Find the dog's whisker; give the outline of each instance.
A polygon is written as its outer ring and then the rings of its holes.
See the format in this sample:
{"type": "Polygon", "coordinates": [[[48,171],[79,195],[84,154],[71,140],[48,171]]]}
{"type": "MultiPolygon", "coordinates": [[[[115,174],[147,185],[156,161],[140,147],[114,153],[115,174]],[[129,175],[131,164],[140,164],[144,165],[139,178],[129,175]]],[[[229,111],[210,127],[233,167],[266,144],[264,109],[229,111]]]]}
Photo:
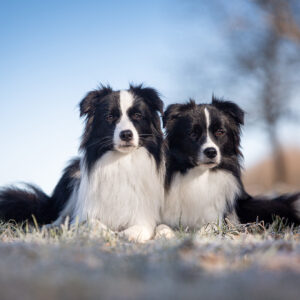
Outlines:
{"type": "Polygon", "coordinates": [[[97,141],[95,141],[95,142],[88,145],[87,146],[87,147],[91,147],[99,144],[100,145],[103,143],[111,142],[110,139],[111,141],[111,137],[106,137],[108,138],[103,138],[97,141]]]}
{"type": "Polygon", "coordinates": [[[101,147],[105,147],[114,143],[110,141],[111,142],[102,143],[98,145],[101,147]]]}

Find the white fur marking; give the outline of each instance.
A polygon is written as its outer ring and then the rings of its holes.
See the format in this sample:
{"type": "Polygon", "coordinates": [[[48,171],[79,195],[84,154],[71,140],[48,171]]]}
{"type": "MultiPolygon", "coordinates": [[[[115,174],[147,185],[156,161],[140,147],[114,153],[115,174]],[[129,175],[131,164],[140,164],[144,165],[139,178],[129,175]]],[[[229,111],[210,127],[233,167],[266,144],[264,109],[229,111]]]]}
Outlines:
{"type": "Polygon", "coordinates": [[[126,154],[115,151],[110,151],[103,155],[94,165],[89,174],[83,160],[81,166],[82,173],[80,185],[78,189],[74,190],[74,194],[70,199],[65,212],[71,213],[71,220],[75,221],[77,216],[79,221],[93,220],[98,219],[110,229],[118,231],[131,229],[123,233],[131,240],[141,241],[151,238],[154,232],[155,225],[159,220],[159,213],[163,199],[164,194],[163,185],[163,172],[158,172],[155,161],[145,148],[141,147],[130,153],[126,154]]]}
{"type": "Polygon", "coordinates": [[[165,196],[165,206],[163,216],[163,221],[170,226],[177,226],[182,225],[183,227],[198,228],[208,223],[221,221],[227,208],[226,203],[233,205],[236,197],[240,193],[240,188],[236,179],[231,173],[224,171],[217,171],[203,170],[201,166],[192,169],[186,174],[177,173],[174,178],[169,191],[165,196]]]}
{"type": "Polygon", "coordinates": [[[207,138],[206,142],[202,145],[200,155],[200,159],[201,161],[205,161],[206,157],[204,153],[205,149],[210,148],[215,148],[217,152],[217,155],[215,159],[217,164],[219,164],[221,160],[221,156],[219,147],[215,144],[211,138],[209,130],[210,124],[211,123],[210,116],[209,112],[207,108],[205,108],[204,111],[206,119],[207,128],[207,138]]]}
{"type": "Polygon", "coordinates": [[[120,91],[120,103],[121,117],[115,128],[113,140],[115,146],[117,151],[124,152],[132,151],[134,149],[130,148],[122,148],[121,146],[125,144],[120,138],[120,135],[121,131],[127,130],[131,130],[133,134],[133,138],[132,143],[133,147],[138,147],[139,143],[139,136],[137,131],[135,127],[128,117],[128,111],[133,104],[134,100],[133,96],[129,91],[123,90],[124,91],[120,91]]]}

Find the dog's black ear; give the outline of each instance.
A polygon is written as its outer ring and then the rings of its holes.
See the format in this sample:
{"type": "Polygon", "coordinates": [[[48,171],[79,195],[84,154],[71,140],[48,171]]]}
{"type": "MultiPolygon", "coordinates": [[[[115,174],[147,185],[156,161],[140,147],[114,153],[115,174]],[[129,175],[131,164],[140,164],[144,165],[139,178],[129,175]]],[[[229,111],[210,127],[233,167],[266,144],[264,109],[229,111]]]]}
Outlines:
{"type": "Polygon", "coordinates": [[[142,83],[141,85],[133,86],[135,85],[130,85],[130,91],[131,91],[136,95],[144,99],[149,106],[156,111],[160,112],[162,116],[163,112],[163,106],[164,106],[163,102],[160,97],[159,93],[153,88],[149,87],[143,87],[142,83]]]}
{"type": "Polygon", "coordinates": [[[164,113],[163,118],[163,127],[165,128],[168,122],[177,118],[181,116],[182,113],[189,110],[193,110],[197,108],[197,106],[194,100],[190,99],[191,100],[187,103],[181,104],[173,104],[169,105],[164,113]]]}
{"type": "Polygon", "coordinates": [[[218,109],[222,111],[226,114],[230,116],[238,125],[244,125],[244,116],[245,114],[243,110],[236,104],[230,101],[226,101],[220,100],[216,98],[213,95],[212,101],[212,105],[216,107],[218,109]]]}
{"type": "Polygon", "coordinates": [[[103,97],[113,92],[112,88],[109,86],[100,85],[99,89],[89,92],[85,97],[80,103],[79,105],[80,109],[80,117],[85,116],[89,117],[94,114],[96,107],[96,106],[103,97]]]}
{"type": "Polygon", "coordinates": [[[180,107],[183,105],[181,104],[172,104],[168,106],[163,115],[163,119],[162,117],[163,123],[163,127],[165,128],[168,122],[175,119],[180,116],[180,107]]]}

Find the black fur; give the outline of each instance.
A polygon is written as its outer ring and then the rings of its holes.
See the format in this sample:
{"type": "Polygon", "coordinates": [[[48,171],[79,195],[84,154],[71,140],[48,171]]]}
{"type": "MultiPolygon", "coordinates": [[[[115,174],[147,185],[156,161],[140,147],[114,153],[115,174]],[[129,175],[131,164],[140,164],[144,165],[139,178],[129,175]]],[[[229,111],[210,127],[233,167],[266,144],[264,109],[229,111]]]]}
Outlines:
{"type": "Polygon", "coordinates": [[[278,197],[272,199],[268,199],[261,197],[252,198],[244,192],[244,198],[240,197],[236,203],[236,211],[238,216],[241,223],[248,223],[258,221],[262,221],[267,224],[272,223],[277,215],[290,224],[300,224],[299,218],[295,212],[293,205],[300,197],[300,193],[296,194],[288,195],[282,195],[278,197]]]}
{"type": "Polygon", "coordinates": [[[55,188],[51,197],[48,196],[36,186],[27,184],[26,189],[22,189],[14,187],[7,188],[0,190],[0,219],[6,221],[22,222],[27,220],[30,222],[34,221],[33,216],[39,224],[48,224],[56,220],[60,212],[64,207],[72,191],[72,185],[74,184],[74,180],[78,180],[76,177],[79,170],[79,159],[74,159],[66,169],[64,170],[63,175],[55,188]]]}
{"type": "Polygon", "coordinates": [[[33,216],[34,215],[38,223],[49,223],[52,219],[52,211],[49,204],[50,202],[50,198],[38,188],[32,185],[27,185],[27,189],[21,189],[14,187],[7,188],[0,191],[0,219],[4,221],[9,221],[22,222],[26,220],[32,222],[34,221],[33,216]]]}
{"type": "Polygon", "coordinates": [[[190,135],[193,131],[193,129],[200,131],[205,125],[205,120],[199,108],[192,99],[188,104],[174,104],[169,106],[165,112],[163,118],[163,124],[166,129],[166,143],[167,147],[166,152],[166,189],[168,189],[172,179],[173,175],[177,172],[185,173],[189,169],[195,167],[197,164],[197,155],[198,143],[193,140],[190,135]]]}
{"type": "Polygon", "coordinates": [[[131,84],[130,86],[130,90],[137,96],[141,98],[151,107],[153,111],[157,111],[161,113],[162,116],[163,114],[163,103],[158,92],[154,89],[153,88],[145,87],[141,84],[136,86],[131,84]]]}
{"type": "Polygon", "coordinates": [[[74,188],[78,183],[80,179],[80,158],[76,158],[71,160],[67,167],[64,169],[63,174],[56,186],[54,190],[51,198],[51,202],[53,207],[53,212],[52,217],[50,222],[51,222],[57,219],[60,211],[62,211],[64,207],[72,193],[74,188]]]}

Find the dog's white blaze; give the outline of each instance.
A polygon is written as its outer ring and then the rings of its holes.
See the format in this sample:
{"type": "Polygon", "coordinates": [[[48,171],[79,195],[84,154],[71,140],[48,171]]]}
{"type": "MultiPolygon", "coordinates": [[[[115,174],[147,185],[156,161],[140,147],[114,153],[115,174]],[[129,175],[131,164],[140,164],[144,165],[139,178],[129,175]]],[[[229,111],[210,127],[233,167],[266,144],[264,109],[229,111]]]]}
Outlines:
{"type": "Polygon", "coordinates": [[[163,216],[163,221],[170,226],[179,226],[180,224],[184,227],[194,228],[198,228],[207,223],[221,221],[223,218],[227,208],[227,203],[233,205],[237,195],[240,193],[240,188],[236,179],[231,173],[224,171],[216,171],[206,170],[200,167],[192,169],[186,174],[177,173],[172,181],[170,189],[165,196],[165,204],[163,216]]]}
{"type": "MultiPolygon", "coordinates": [[[[155,226],[159,220],[160,216],[160,209],[163,202],[164,193],[163,184],[163,169],[158,172],[155,161],[145,148],[141,147],[126,155],[117,151],[112,151],[108,152],[96,162],[89,174],[88,173],[84,160],[81,165],[82,174],[79,186],[73,193],[65,210],[61,215],[62,216],[70,214],[73,222],[77,219],[81,221],[98,219],[109,228],[116,231],[125,230],[125,235],[134,240],[142,241],[150,239],[153,235],[155,226]]],[[[62,218],[55,223],[57,224],[62,221],[62,218]]]]}
{"type": "Polygon", "coordinates": [[[211,123],[210,116],[209,112],[207,108],[205,108],[204,111],[206,119],[206,122],[207,138],[206,142],[202,145],[200,155],[200,159],[201,161],[205,160],[205,157],[204,150],[208,148],[215,148],[217,152],[216,161],[217,164],[220,163],[221,158],[220,151],[219,147],[215,144],[211,138],[209,130],[210,124],[211,123]]]}
{"type": "MultiPolygon", "coordinates": [[[[124,90],[123,90],[121,91],[120,92],[120,103],[121,117],[115,128],[113,140],[115,146],[119,151],[123,151],[118,147],[120,146],[124,143],[120,138],[120,132],[126,130],[131,130],[133,134],[133,138],[132,142],[135,147],[137,147],[139,143],[139,136],[135,127],[128,117],[128,111],[133,104],[134,100],[133,94],[128,91],[124,90]]],[[[125,148],[124,151],[126,152],[125,148]]]]}

